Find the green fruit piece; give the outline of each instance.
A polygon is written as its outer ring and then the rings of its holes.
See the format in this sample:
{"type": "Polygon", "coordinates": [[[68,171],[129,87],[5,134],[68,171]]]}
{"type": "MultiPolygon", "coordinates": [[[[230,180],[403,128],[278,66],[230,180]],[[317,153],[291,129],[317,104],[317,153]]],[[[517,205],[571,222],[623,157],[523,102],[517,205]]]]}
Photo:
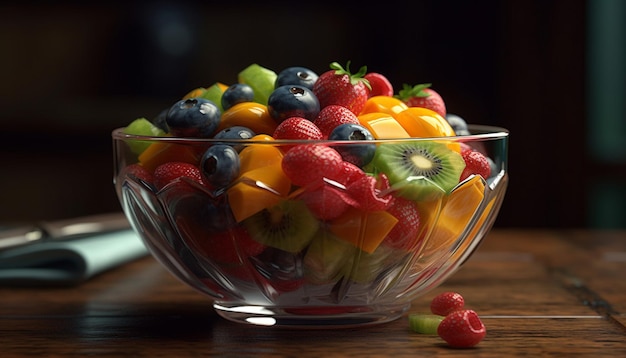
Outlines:
{"type": "MultiPolygon", "coordinates": [[[[131,122],[123,131],[126,134],[138,135],[147,136],[162,136],[166,133],[161,129],[152,124],[150,121],[145,118],[138,118],[131,122]]],[[[137,140],[128,141],[129,146],[132,152],[138,155],[142,153],[151,143],[149,142],[137,140]]]]}
{"type": "Polygon", "coordinates": [[[252,64],[239,73],[238,80],[241,83],[249,85],[254,91],[254,101],[262,104],[267,105],[269,96],[273,92],[277,74],[273,71],[256,64],[252,64]]]}
{"type": "Polygon", "coordinates": [[[386,245],[380,245],[376,250],[370,253],[358,249],[350,258],[351,259],[345,261],[344,268],[345,276],[357,283],[370,283],[375,280],[378,275],[384,271],[384,269],[392,264],[389,259],[394,250],[386,245]]]}
{"type": "Polygon", "coordinates": [[[431,335],[438,335],[437,330],[439,325],[444,317],[442,316],[430,314],[410,314],[408,318],[409,320],[409,326],[412,331],[417,333],[431,335]]]}
{"type": "Polygon", "coordinates": [[[285,251],[293,253],[299,252],[307,246],[313,238],[319,227],[319,223],[303,202],[292,200],[285,200],[274,206],[262,210],[244,220],[243,222],[251,236],[256,240],[266,245],[285,251]]]}
{"type": "Polygon", "coordinates": [[[444,143],[432,141],[415,141],[411,142],[382,143],[378,148],[373,159],[374,165],[387,176],[393,189],[400,195],[410,200],[419,201],[432,200],[450,192],[459,182],[460,176],[465,166],[465,162],[459,153],[451,149],[444,143]]]}
{"type": "Polygon", "coordinates": [[[223,84],[219,83],[215,83],[209,87],[202,93],[201,97],[209,100],[213,102],[218,108],[222,112],[224,111],[221,102],[221,98],[224,91],[227,87],[223,84]]]}
{"type": "Polygon", "coordinates": [[[303,259],[304,270],[305,276],[310,283],[317,284],[323,284],[333,282],[340,278],[342,274],[342,269],[345,263],[353,258],[358,249],[349,243],[335,237],[327,231],[320,229],[311,242],[303,259]]]}

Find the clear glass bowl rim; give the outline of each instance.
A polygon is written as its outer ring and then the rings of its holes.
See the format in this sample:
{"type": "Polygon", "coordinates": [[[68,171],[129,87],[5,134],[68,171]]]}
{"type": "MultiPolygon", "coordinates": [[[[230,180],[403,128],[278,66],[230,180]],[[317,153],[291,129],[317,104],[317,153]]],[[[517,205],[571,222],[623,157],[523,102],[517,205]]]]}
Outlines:
{"type": "MultiPolygon", "coordinates": [[[[123,132],[124,128],[123,126],[112,131],[112,137],[116,140],[132,140],[162,142],[183,144],[216,143],[258,144],[287,144],[291,145],[302,144],[344,144],[352,142],[362,144],[362,141],[332,140],[302,140],[276,139],[271,141],[255,139],[223,139],[188,137],[160,136],[152,136],[129,134],[123,132]]],[[[501,139],[509,136],[509,131],[503,127],[487,125],[469,124],[468,128],[473,134],[460,136],[436,137],[420,137],[402,138],[376,139],[367,142],[376,143],[380,143],[412,141],[452,140],[463,142],[467,141],[469,142],[487,140],[501,139]]]]}

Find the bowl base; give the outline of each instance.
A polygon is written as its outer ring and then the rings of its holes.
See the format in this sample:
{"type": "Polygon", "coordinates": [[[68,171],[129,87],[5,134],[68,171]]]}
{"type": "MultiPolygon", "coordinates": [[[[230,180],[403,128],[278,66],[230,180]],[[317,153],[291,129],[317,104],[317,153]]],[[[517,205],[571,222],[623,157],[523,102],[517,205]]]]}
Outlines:
{"type": "Polygon", "coordinates": [[[285,307],[246,305],[226,305],[214,302],[213,307],[220,316],[231,321],[250,325],[308,329],[351,328],[386,323],[397,319],[404,315],[410,307],[410,303],[401,305],[344,306],[309,306],[285,307]]]}

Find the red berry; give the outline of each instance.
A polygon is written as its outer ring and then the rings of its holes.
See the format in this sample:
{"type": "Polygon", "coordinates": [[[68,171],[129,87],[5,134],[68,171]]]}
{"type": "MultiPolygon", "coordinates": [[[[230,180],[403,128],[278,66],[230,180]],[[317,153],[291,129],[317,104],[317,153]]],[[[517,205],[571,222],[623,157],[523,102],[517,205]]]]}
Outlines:
{"type": "Polygon", "coordinates": [[[130,164],[123,169],[123,176],[127,176],[133,179],[141,180],[149,184],[152,184],[154,180],[154,175],[144,167],[138,164],[130,164]]]}
{"type": "Polygon", "coordinates": [[[363,77],[370,82],[369,83],[371,88],[369,92],[369,97],[378,96],[387,96],[392,97],[394,94],[394,90],[392,85],[388,79],[383,75],[379,73],[372,72],[367,74],[363,77]]]}
{"type": "Polygon", "coordinates": [[[334,61],[330,66],[332,69],[320,75],[313,87],[313,92],[318,99],[322,109],[327,106],[334,104],[344,106],[357,116],[363,109],[368,98],[368,89],[363,78],[368,69],[364,66],[355,74],[350,73],[349,61],[345,69],[339,64],[334,61]]]}
{"type": "Polygon", "coordinates": [[[349,206],[353,206],[355,204],[354,200],[341,189],[328,185],[323,185],[320,187],[311,191],[306,191],[298,197],[307,205],[307,206],[313,215],[322,220],[331,220],[336,218],[345,212],[349,206]]]}
{"type": "Polygon", "coordinates": [[[352,183],[366,174],[361,168],[351,162],[343,161],[341,170],[337,173],[336,177],[328,177],[331,179],[347,187],[352,183]]]}
{"type": "Polygon", "coordinates": [[[386,210],[391,204],[394,198],[390,193],[384,193],[389,187],[389,182],[387,178],[384,174],[380,174],[378,181],[376,177],[368,175],[364,175],[358,178],[347,185],[347,191],[357,204],[357,207],[365,211],[379,211],[386,210]]]}
{"type": "Polygon", "coordinates": [[[398,97],[406,103],[410,107],[423,107],[434,111],[445,118],[447,113],[445,103],[440,94],[428,87],[432,84],[420,84],[412,87],[409,85],[405,84],[402,90],[399,91],[398,97]]]}
{"type": "Polygon", "coordinates": [[[467,348],[472,347],[479,343],[486,335],[486,328],[474,310],[459,310],[451,313],[444,318],[439,325],[437,331],[438,335],[452,347],[461,348],[467,348]]]}
{"type": "Polygon", "coordinates": [[[412,249],[416,246],[419,232],[421,228],[420,214],[418,210],[416,202],[400,197],[395,197],[387,212],[391,214],[398,219],[398,222],[388,234],[384,240],[383,243],[393,248],[399,249],[407,251],[412,249]]]}
{"type": "Polygon", "coordinates": [[[341,124],[349,123],[350,124],[360,124],[358,117],[347,108],[340,105],[329,105],[323,108],[322,108],[315,120],[314,123],[321,131],[323,138],[327,138],[334,128],[341,124]]]}
{"type": "Polygon", "coordinates": [[[308,119],[300,117],[290,117],[281,122],[276,128],[273,134],[273,139],[312,140],[317,140],[322,139],[322,133],[316,125],[308,119]]]}
{"type": "Polygon", "coordinates": [[[334,149],[324,145],[306,144],[296,145],[286,152],[282,160],[282,168],[286,176],[296,185],[301,186],[322,184],[324,178],[336,178],[343,167],[343,161],[341,155],[334,149]]]}
{"type": "Polygon", "coordinates": [[[167,162],[157,167],[154,172],[154,184],[158,191],[159,190],[169,183],[181,177],[186,177],[203,185],[203,182],[199,168],[192,164],[184,162],[167,162]]]}
{"type": "Polygon", "coordinates": [[[473,174],[480,175],[485,179],[489,178],[491,174],[491,167],[487,157],[480,152],[475,150],[462,150],[461,153],[466,165],[460,177],[460,181],[464,180],[473,174]]]}
{"type": "Polygon", "coordinates": [[[464,298],[459,293],[451,292],[443,292],[435,297],[431,302],[430,309],[432,313],[437,315],[446,316],[452,312],[463,309],[464,307],[464,298]]]}
{"type": "Polygon", "coordinates": [[[259,254],[265,249],[265,245],[253,239],[243,227],[234,227],[233,229],[207,234],[195,241],[198,250],[207,257],[216,262],[230,264],[241,263],[249,257],[255,256],[259,254]]]}

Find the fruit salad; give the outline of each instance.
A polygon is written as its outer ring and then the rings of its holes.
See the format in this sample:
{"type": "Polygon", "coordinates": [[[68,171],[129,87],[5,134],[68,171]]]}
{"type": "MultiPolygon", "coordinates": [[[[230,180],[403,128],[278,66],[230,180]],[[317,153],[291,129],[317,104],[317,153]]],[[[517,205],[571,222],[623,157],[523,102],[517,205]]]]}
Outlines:
{"type": "MultiPolygon", "coordinates": [[[[158,229],[167,247],[187,270],[205,286],[203,290],[220,300],[248,300],[247,288],[257,302],[278,302],[291,307],[290,292],[305,293],[317,306],[341,302],[354,296],[370,294],[364,288],[383,283],[396,296],[430,278],[430,266],[440,265],[458,249],[472,241],[458,242],[460,237],[474,237],[490,216],[500,197],[486,197],[490,184],[501,177],[504,168],[476,140],[472,141],[467,123],[459,116],[447,112],[443,98],[429,84],[407,85],[396,91],[384,74],[368,72],[365,66],[352,74],[349,63],[344,66],[334,62],[322,74],[305,67],[291,67],[276,71],[254,64],[242,70],[232,83],[216,83],[189,91],[154,118],[137,118],[123,129],[125,149],[117,149],[119,166],[115,177],[119,195],[147,205],[155,216],[167,218],[171,226],[158,229]]],[[[128,203],[124,210],[135,213],[147,210],[128,203]]]]}

